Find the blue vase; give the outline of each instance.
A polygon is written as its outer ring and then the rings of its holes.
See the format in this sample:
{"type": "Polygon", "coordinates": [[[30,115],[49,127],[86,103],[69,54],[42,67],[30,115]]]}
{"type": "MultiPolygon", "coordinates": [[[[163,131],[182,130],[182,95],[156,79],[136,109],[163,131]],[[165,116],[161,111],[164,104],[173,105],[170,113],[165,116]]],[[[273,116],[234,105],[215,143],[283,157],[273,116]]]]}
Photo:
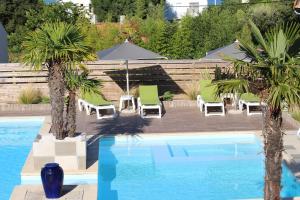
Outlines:
{"type": "Polygon", "coordinates": [[[45,192],[46,198],[50,199],[55,198],[59,198],[60,196],[63,184],[63,180],[64,176],[63,169],[56,163],[48,163],[42,168],[41,173],[41,177],[43,185],[44,190],[45,192]]]}

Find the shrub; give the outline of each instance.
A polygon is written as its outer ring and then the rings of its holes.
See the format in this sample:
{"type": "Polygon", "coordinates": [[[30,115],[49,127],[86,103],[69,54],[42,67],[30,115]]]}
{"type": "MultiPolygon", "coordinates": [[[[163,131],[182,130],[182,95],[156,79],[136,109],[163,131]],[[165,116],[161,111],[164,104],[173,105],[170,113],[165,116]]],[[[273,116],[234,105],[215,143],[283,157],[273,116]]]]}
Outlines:
{"type": "MultiPolygon", "coordinates": [[[[139,87],[137,86],[135,86],[131,88],[129,93],[136,98],[139,97],[139,87]]],[[[127,94],[127,91],[124,92],[127,94]]]]}
{"type": "Polygon", "coordinates": [[[201,81],[202,80],[209,80],[213,79],[213,78],[208,69],[207,67],[203,72],[201,72],[199,77],[201,81]]]}
{"type": "Polygon", "coordinates": [[[40,103],[45,104],[49,104],[50,102],[50,97],[46,96],[42,96],[42,99],[40,103]]]}
{"type": "Polygon", "coordinates": [[[37,104],[41,102],[42,102],[42,94],[40,90],[39,89],[35,89],[31,87],[29,87],[23,90],[22,91],[19,97],[19,102],[22,104],[37,104]]]}
{"type": "Polygon", "coordinates": [[[170,92],[170,91],[166,91],[166,93],[165,91],[162,97],[164,101],[172,101],[174,96],[175,95],[170,92]]]}
{"type": "Polygon", "coordinates": [[[194,80],[190,82],[187,86],[186,93],[190,100],[195,100],[197,99],[197,95],[199,95],[200,90],[200,86],[199,81],[196,81],[194,80]]]}

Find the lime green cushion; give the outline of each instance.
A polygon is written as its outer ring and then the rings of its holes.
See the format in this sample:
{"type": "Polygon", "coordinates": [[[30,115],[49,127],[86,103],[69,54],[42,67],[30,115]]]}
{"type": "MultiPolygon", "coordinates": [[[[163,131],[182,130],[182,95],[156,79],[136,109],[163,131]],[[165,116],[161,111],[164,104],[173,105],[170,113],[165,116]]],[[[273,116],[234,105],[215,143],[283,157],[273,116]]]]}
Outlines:
{"type": "Polygon", "coordinates": [[[93,93],[86,93],[83,95],[83,99],[89,103],[93,105],[101,106],[112,105],[112,103],[108,101],[105,100],[101,94],[93,93]]]}
{"type": "Polygon", "coordinates": [[[217,86],[215,85],[211,85],[211,80],[201,80],[200,83],[200,94],[203,100],[208,103],[218,103],[223,101],[218,97],[216,95],[217,86]]]}
{"type": "Polygon", "coordinates": [[[142,106],[143,105],[159,105],[160,103],[160,101],[158,95],[158,90],[157,85],[150,85],[144,86],[146,85],[143,85],[139,86],[139,93],[142,106]]]}
{"type": "Polygon", "coordinates": [[[256,95],[252,93],[243,93],[240,98],[240,99],[245,101],[248,102],[259,102],[260,100],[260,98],[256,95]]]}

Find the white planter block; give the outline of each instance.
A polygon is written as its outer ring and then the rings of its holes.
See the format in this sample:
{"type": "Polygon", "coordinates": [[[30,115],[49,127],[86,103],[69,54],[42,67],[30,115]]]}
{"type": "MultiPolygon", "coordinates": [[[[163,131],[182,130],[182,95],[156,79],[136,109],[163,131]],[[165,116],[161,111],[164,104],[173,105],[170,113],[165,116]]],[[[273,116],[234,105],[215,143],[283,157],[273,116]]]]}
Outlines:
{"type": "Polygon", "coordinates": [[[47,134],[40,136],[42,137],[37,139],[33,144],[33,154],[34,166],[37,170],[41,168],[48,162],[55,162],[59,163],[61,167],[65,170],[82,170],[86,169],[86,139],[85,135],[77,136],[73,138],[68,138],[68,137],[63,140],[56,140],[52,134],[47,134]]]}

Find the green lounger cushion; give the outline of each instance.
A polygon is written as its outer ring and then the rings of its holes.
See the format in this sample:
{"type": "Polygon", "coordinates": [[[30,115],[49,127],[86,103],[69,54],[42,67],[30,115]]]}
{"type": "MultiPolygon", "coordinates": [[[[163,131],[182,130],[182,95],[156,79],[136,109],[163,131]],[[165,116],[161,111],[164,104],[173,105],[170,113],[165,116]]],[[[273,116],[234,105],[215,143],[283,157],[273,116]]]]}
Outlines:
{"type": "Polygon", "coordinates": [[[158,90],[157,85],[142,85],[140,86],[139,87],[139,92],[140,100],[142,105],[159,105],[160,103],[160,101],[158,95],[158,90]]]}
{"type": "Polygon", "coordinates": [[[106,101],[101,94],[93,93],[86,93],[83,95],[83,99],[89,103],[93,105],[99,106],[103,106],[112,105],[112,102],[106,101]]]}
{"type": "Polygon", "coordinates": [[[221,98],[217,97],[216,94],[217,86],[215,85],[211,85],[211,80],[201,80],[200,83],[200,94],[203,100],[208,103],[218,103],[222,102],[221,98]]]}
{"type": "Polygon", "coordinates": [[[259,102],[260,100],[260,98],[256,95],[252,93],[243,93],[240,98],[240,99],[245,101],[248,102],[259,102]]]}

